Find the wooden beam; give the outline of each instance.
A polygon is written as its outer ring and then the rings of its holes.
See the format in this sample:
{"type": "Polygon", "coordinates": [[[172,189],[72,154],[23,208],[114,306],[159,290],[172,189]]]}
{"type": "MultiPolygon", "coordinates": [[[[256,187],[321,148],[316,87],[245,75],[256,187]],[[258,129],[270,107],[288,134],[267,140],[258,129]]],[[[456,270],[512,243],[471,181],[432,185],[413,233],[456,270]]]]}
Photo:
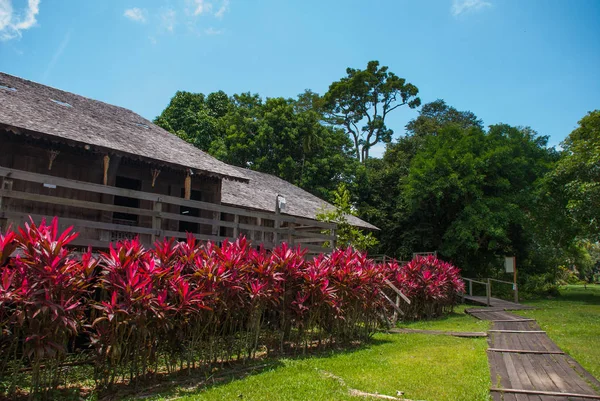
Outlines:
{"type": "Polygon", "coordinates": [[[600,400],[600,395],[588,394],[575,393],[561,392],[548,391],[534,390],[516,389],[494,388],[490,388],[490,392],[495,392],[510,393],[519,394],[542,395],[554,397],[576,398],[580,398],[600,400]]]}
{"type": "Polygon", "coordinates": [[[118,212],[138,215],[141,216],[159,216],[160,212],[144,209],[121,206],[110,204],[72,199],[48,195],[36,194],[18,191],[0,190],[0,197],[2,197],[23,200],[60,205],[75,207],[79,208],[103,211],[118,212]]]}
{"type": "Polygon", "coordinates": [[[402,315],[404,315],[404,313],[394,301],[390,298],[383,292],[380,292],[380,293],[392,306],[395,310],[397,312],[402,315]]]}
{"type": "Polygon", "coordinates": [[[393,285],[393,283],[387,279],[384,280],[385,284],[386,284],[392,289],[401,297],[403,298],[403,300],[409,304],[411,304],[411,303],[410,299],[403,294],[398,288],[393,285]]]}
{"type": "Polygon", "coordinates": [[[493,322],[526,322],[535,321],[535,319],[502,319],[498,320],[490,320],[493,322]]]}
{"type": "Polygon", "coordinates": [[[488,330],[488,332],[507,333],[522,333],[535,334],[539,334],[546,333],[545,331],[537,330],[530,330],[532,331],[524,330],[488,330]]]}
{"type": "Polygon", "coordinates": [[[539,354],[566,354],[562,351],[546,351],[526,350],[510,349],[492,348],[488,348],[487,351],[489,352],[493,352],[514,353],[520,353],[539,354]]]}
{"type": "MultiPolygon", "coordinates": [[[[0,167],[0,177],[10,177],[15,179],[39,183],[46,183],[72,189],[133,198],[142,200],[157,201],[181,206],[185,206],[212,211],[234,214],[251,217],[259,217],[270,220],[274,220],[276,216],[272,213],[266,212],[256,211],[213,203],[198,201],[187,200],[177,197],[108,186],[81,181],[28,172],[4,167],[0,167]]],[[[277,218],[281,222],[290,222],[298,224],[311,224],[324,229],[330,229],[335,228],[335,224],[322,222],[305,218],[280,214],[277,218]]]]}

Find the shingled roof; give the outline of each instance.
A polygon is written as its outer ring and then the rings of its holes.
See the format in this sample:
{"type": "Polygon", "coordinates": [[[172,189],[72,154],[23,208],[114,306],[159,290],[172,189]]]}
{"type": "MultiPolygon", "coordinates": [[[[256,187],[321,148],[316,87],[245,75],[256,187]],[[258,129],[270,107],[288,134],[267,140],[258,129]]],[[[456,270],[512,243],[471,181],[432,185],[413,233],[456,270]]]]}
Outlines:
{"type": "MultiPolygon", "coordinates": [[[[316,219],[316,215],[324,208],[328,210],[334,209],[333,205],[288,182],[275,176],[268,174],[238,167],[233,167],[249,179],[248,183],[229,181],[224,181],[222,185],[222,203],[237,206],[272,212],[275,213],[275,201],[278,194],[286,198],[286,209],[284,214],[311,219],[316,219]]],[[[354,226],[367,229],[378,230],[375,226],[354,216],[347,216],[348,222],[354,226]]]]}
{"type": "Polygon", "coordinates": [[[105,103],[39,84],[0,72],[0,124],[2,124],[84,144],[124,153],[136,157],[193,169],[227,178],[247,180],[243,172],[216,159],[130,110],[105,103]]]}

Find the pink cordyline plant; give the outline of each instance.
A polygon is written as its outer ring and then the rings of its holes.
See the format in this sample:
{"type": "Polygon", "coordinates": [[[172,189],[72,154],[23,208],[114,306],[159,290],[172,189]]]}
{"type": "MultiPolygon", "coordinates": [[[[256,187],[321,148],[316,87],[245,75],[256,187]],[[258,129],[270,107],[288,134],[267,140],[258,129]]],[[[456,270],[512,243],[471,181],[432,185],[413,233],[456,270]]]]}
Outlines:
{"type": "MultiPolygon", "coordinates": [[[[464,286],[457,268],[434,257],[420,257],[401,267],[396,263],[375,264],[366,254],[350,248],[334,250],[331,254],[308,259],[305,250],[284,243],[270,251],[253,247],[245,237],[219,244],[199,241],[190,233],[184,241],[163,239],[146,249],[138,239],[116,242],[96,260],[89,251],[77,257],[67,247],[77,235],[69,229],[59,234],[57,219],[50,224],[27,224],[16,232],[10,230],[0,235],[0,357],[0,373],[6,373],[9,366],[32,366],[32,387],[41,389],[50,385],[40,381],[40,366],[57,367],[66,354],[68,344],[84,327],[94,353],[97,387],[106,388],[118,381],[138,382],[164,367],[169,371],[226,363],[230,361],[257,357],[260,350],[266,352],[307,350],[314,346],[368,339],[394,311],[388,299],[395,299],[395,294],[385,282],[389,279],[411,299],[411,304],[400,303],[408,319],[435,316],[451,309],[464,286]]],[[[45,375],[57,383],[57,376],[45,375]]]]}

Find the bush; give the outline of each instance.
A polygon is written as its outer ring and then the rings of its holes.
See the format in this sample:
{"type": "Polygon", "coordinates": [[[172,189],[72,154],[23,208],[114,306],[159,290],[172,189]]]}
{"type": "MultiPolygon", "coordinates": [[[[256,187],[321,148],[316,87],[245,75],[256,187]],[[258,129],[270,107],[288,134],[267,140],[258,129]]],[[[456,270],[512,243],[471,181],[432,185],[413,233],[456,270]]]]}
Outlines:
{"type": "Polygon", "coordinates": [[[436,317],[451,311],[458,301],[458,294],[464,292],[464,283],[461,278],[459,269],[448,263],[439,260],[436,256],[418,256],[411,261],[397,269],[394,277],[396,286],[411,300],[410,304],[402,303],[401,306],[404,312],[404,318],[410,320],[436,317]]]}
{"type": "Polygon", "coordinates": [[[382,324],[387,325],[393,310],[387,299],[395,296],[385,281],[390,278],[413,302],[402,306],[408,318],[433,317],[450,310],[463,286],[456,268],[433,257],[419,258],[400,268],[396,263],[377,264],[352,248],[342,249],[308,260],[300,247],[292,248],[285,243],[271,251],[251,247],[245,238],[217,245],[211,242],[200,243],[191,235],[181,242],[166,238],[147,250],[137,239],[118,242],[95,258],[90,250],[82,255],[73,254],[67,246],[77,235],[68,230],[59,235],[55,218],[51,224],[27,224],[16,233],[11,231],[0,235],[0,358],[0,375],[13,377],[24,367],[31,369],[31,391],[43,393],[64,381],[62,364],[77,335],[88,339],[85,352],[92,354],[97,387],[104,390],[120,380],[135,381],[146,378],[164,366],[169,371],[224,363],[229,361],[254,358],[258,355],[278,351],[304,352],[313,346],[346,343],[368,339],[382,324]]]}

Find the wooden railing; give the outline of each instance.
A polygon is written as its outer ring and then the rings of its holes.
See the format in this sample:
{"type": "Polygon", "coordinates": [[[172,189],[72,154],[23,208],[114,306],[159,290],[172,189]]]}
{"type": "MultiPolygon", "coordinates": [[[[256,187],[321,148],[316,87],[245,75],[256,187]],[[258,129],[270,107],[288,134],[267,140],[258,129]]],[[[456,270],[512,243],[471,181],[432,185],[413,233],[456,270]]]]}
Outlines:
{"type": "MultiPolygon", "coordinates": [[[[251,210],[201,201],[188,200],[172,196],[126,189],[18,170],[0,166],[0,219],[18,224],[28,220],[29,216],[35,220],[54,217],[35,213],[39,208],[32,205],[29,210],[11,210],[11,200],[24,201],[29,204],[59,206],[90,211],[123,213],[142,217],[151,218],[151,223],[144,225],[117,224],[113,221],[65,216],[58,216],[62,226],[71,225],[78,230],[86,229],[99,234],[90,236],[82,235],[78,238],[76,245],[106,248],[111,241],[106,234],[113,232],[127,233],[144,237],[148,243],[163,237],[186,238],[186,232],[168,229],[167,221],[188,222],[211,227],[210,234],[193,234],[198,239],[219,242],[236,239],[240,234],[244,234],[256,245],[262,244],[267,248],[272,248],[283,242],[287,242],[292,245],[299,244],[311,253],[329,252],[335,245],[335,224],[282,214],[251,210]],[[13,190],[15,180],[42,185],[48,188],[65,188],[94,194],[120,196],[150,202],[151,208],[138,208],[122,206],[107,203],[13,190]],[[172,212],[173,207],[168,205],[182,206],[210,212],[212,218],[191,216],[172,212]],[[249,222],[239,222],[243,215],[249,222]],[[232,221],[224,220],[225,216],[232,217],[232,221]],[[328,248],[322,247],[325,242],[329,244],[328,248]],[[223,236],[224,231],[232,234],[223,236]]],[[[22,201],[18,208],[23,209],[22,201]]]]}
{"type": "Polygon", "coordinates": [[[507,281],[489,278],[481,279],[486,281],[479,281],[474,279],[468,278],[464,278],[462,279],[468,283],[468,287],[466,292],[469,296],[473,296],[473,284],[479,284],[485,286],[487,305],[490,306],[490,299],[492,296],[492,281],[499,282],[499,283],[508,284],[512,285],[514,294],[514,302],[518,304],[518,287],[515,283],[507,281]]]}

